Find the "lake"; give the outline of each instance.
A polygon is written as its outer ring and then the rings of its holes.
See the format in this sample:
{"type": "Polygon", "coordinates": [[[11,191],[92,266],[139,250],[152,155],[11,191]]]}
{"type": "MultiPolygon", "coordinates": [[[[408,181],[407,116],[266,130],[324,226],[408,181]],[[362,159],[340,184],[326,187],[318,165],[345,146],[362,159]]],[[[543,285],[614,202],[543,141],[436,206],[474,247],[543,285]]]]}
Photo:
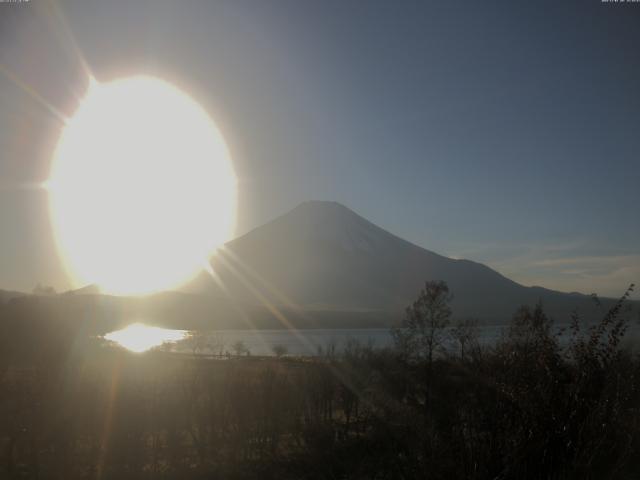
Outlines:
{"type": "MultiPolygon", "coordinates": [[[[355,341],[363,345],[370,345],[377,348],[391,346],[393,341],[389,329],[376,328],[362,329],[319,329],[297,330],[221,330],[201,333],[194,339],[189,338],[189,331],[165,329],[137,323],[103,337],[135,352],[143,352],[162,345],[164,349],[176,352],[214,355],[235,354],[235,345],[240,341],[250,354],[260,356],[273,355],[276,347],[283,348],[287,354],[297,356],[310,356],[332,349],[337,353],[341,353],[348,341],[355,341]]],[[[506,326],[478,326],[480,344],[494,344],[505,330],[506,326]]],[[[633,325],[628,336],[637,339],[640,331],[637,326],[633,325]]]]}

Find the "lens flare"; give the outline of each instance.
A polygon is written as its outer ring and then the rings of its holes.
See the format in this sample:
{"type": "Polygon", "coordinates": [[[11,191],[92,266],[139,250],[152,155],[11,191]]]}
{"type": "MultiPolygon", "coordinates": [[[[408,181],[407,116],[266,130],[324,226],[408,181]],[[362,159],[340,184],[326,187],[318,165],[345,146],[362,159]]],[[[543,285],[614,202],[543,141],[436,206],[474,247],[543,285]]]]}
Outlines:
{"type": "Polygon", "coordinates": [[[212,253],[232,236],[235,228],[237,184],[228,149],[218,128],[204,110],[191,98],[170,84],[152,77],[133,77],[102,84],[92,81],[86,96],[63,131],[55,152],[49,179],[46,183],[49,194],[50,215],[58,249],[74,286],[97,284],[104,292],[118,294],[145,294],[176,287],[198,273],[212,253]]]}

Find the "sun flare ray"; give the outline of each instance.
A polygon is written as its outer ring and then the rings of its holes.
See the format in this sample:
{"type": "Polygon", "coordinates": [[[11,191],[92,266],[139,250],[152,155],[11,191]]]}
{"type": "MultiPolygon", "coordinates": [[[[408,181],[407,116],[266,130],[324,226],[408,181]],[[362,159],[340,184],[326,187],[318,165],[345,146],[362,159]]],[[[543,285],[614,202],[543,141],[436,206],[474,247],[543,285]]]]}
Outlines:
{"type": "Polygon", "coordinates": [[[195,276],[202,268],[203,261],[232,236],[235,227],[237,183],[226,144],[218,128],[200,106],[180,90],[158,79],[140,76],[104,84],[91,80],[87,94],[63,132],[58,144],[47,186],[51,216],[58,248],[73,282],[77,287],[89,283],[97,284],[104,292],[119,294],[145,294],[173,288],[195,276]]]}

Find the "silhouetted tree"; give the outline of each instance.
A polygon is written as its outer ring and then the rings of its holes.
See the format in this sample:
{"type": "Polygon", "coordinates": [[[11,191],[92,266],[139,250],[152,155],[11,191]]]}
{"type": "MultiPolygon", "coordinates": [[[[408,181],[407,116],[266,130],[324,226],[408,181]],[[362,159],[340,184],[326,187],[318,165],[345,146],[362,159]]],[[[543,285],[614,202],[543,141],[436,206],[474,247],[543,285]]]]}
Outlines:
{"type": "Polygon", "coordinates": [[[39,282],[33,290],[33,294],[36,295],[50,296],[56,294],[56,290],[51,286],[42,285],[39,282]]]}
{"type": "MultiPolygon", "coordinates": [[[[465,362],[438,355],[428,345],[440,345],[445,338],[450,295],[441,282],[432,282],[411,307],[400,340],[415,349],[410,356],[348,340],[339,354],[331,347],[315,358],[254,361],[239,358],[229,361],[203,356],[181,355],[158,351],[137,355],[95,344],[94,350],[82,348],[76,324],[50,306],[56,303],[42,297],[28,299],[29,310],[6,304],[0,311],[0,358],[4,358],[5,369],[0,368],[0,478],[63,478],[71,480],[90,478],[178,478],[283,479],[367,478],[506,479],[640,478],[640,360],[620,346],[628,320],[625,309],[630,289],[598,323],[587,325],[574,315],[567,337],[560,337],[541,305],[518,308],[505,335],[478,355],[470,355],[467,327],[475,328],[474,322],[462,322],[465,362]],[[428,339],[433,327],[441,339],[428,339]]],[[[247,350],[243,342],[236,342],[233,348],[240,356],[247,350]]]]}
{"type": "Polygon", "coordinates": [[[237,340],[232,346],[232,347],[236,355],[240,356],[249,352],[247,348],[242,340],[237,340]]]}
{"type": "Polygon", "coordinates": [[[417,299],[406,310],[406,317],[399,327],[394,329],[392,333],[397,347],[410,357],[427,359],[430,364],[433,360],[434,354],[442,346],[445,336],[445,328],[449,325],[451,314],[450,302],[453,298],[445,281],[427,281],[424,288],[420,293],[417,299]]]}
{"type": "Polygon", "coordinates": [[[206,333],[199,331],[193,331],[188,333],[187,337],[183,340],[184,344],[190,348],[193,355],[197,355],[202,353],[209,347],[208,340],[206,333]]]}
{"type": "Polygon", "coordinates": [[[272,350],[276,357],[280,358],[288,353],[288,350],[286,346],[282,345],[274,345],[272,349],[272,350]]]}
{"type": "Polygon", "coordinates": [[[478,321],[474,319],[467,319],[458,322],[451,330],[451,335],[458,344],[460,348],[460,357],[463,362],[465,359],[465,354],[469,347],[473,346],[479,336],[478,321]]]}

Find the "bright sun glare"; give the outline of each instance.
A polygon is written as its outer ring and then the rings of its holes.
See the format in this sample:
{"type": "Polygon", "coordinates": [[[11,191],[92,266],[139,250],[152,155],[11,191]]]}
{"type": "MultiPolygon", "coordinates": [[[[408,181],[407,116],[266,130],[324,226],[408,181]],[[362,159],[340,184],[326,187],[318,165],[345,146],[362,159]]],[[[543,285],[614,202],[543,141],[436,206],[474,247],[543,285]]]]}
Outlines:
{"type": "Polygon", "coordinates": [[[118,294],[144,294],[174,287],[192,278],[206,263],[211,254],[233,235],[236,216],[236,180],[227,147],[219,130],[204,110],[191,98],[173,86],[156,78],[139,76],[106,83],[91,82],[87,95],[63,131],[56,150],[48,183],[50,211],[58,248],[73,282],[77,286],[89,283],[97,284],[105,292],[118,294]]]}
{"type": "Polygon", "coordinates": [[[105,335],[105,339],[112,341],[129,350],[138,353],[144,352],[165,343],[175,342],[185,338],[187,332],[180,330],[172,330],[149,326],[139,323],[135,323],[123,329],[105,335]]]}

